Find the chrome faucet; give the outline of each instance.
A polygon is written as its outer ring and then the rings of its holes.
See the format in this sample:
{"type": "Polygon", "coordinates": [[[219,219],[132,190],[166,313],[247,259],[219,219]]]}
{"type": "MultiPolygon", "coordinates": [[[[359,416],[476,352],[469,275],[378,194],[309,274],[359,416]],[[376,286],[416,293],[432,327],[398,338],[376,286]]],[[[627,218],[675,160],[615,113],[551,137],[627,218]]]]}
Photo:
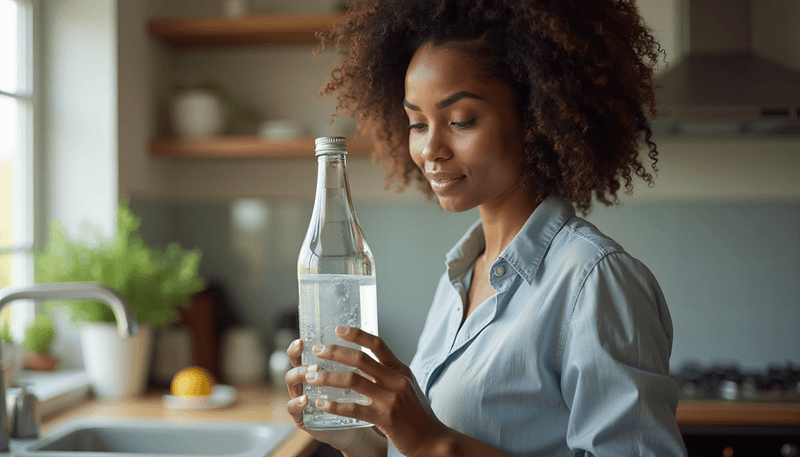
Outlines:
{"type": "MultiPolygon", "coordinates": [[[[0,311],[8,303],[17,299],[64,300],[93,300],[107,304],[113,310],[121,339],[138,334],[138,324],[133,310],[128,302],[120,293],[113,289],[97,283],[89,282],[77,282],[75,283],[57,283],[35,284],[27,286],[6,287],[0,291],[0,311]]],[[[10,440],[9,419],[6,411],[5,397],[6,387],[3,381],[2,355],[0,352],[0,452],[9,451],[10,440]]]]}

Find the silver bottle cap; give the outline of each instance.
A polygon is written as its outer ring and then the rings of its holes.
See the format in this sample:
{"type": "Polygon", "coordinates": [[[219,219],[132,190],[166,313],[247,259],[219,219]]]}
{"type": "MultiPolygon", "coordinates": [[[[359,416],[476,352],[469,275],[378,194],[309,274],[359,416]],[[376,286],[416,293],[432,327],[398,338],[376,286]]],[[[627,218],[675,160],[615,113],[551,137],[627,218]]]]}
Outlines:
{"type": "Polygon", "coordinates": [[[328,154],[347,154],[346,147],[346,137],[336,136],[334,137],[320,137],[315,140],[315,154],[316,156],[328,154]]]}

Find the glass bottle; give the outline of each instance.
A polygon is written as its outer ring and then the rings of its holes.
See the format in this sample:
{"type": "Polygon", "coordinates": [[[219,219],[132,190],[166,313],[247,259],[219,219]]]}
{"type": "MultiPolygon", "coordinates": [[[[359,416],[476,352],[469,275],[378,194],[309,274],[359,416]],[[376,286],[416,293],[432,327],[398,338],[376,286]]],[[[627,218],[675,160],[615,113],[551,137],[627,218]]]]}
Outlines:
{"type": "MultiPolygon", "coordinates": [[[[302,365],[318,364],[321,370],[338,371],[355,370],[351,367],[330,361],[316,358],[311,351],[313,345],[330,343],[360,349],[358,345],[341,340],[334,332],[337,325],[357,327],[376,335],[378,331],[375,265],[373,256],[358,223],[351,199],[346,169],[346,156],[345,137],[322,137],[315,140],[318,165],[316,194],[311,221],[298,257],[299,311],[300,336],[303,342],[302,365]]],[[[333,401],[367,403],[366,397],[351,390],[303,384],[310,402],[304,411],[304,424],[310,429],[339,429],[372,426],[367,422],[325,413],[315,407],[315,401],[320,398],[333,401]]]]}

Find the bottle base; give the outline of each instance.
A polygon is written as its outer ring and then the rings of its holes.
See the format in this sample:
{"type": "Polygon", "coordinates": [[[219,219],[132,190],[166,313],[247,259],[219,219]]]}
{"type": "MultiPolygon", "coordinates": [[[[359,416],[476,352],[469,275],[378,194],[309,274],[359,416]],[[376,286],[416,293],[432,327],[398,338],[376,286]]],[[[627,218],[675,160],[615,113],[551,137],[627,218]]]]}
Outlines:
{"type": "Polygon", "coordinates": [[[364,421],[330,414],[326,414],[309,420],[304,420],[305,427],[311,430],[337,430],[370,427],[374,424],[364,421]]]}

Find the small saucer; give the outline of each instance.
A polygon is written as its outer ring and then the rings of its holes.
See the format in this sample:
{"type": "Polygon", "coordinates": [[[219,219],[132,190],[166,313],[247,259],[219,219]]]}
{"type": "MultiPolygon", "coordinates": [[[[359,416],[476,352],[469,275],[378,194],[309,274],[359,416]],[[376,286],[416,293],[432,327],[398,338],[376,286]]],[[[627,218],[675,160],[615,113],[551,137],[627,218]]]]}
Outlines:
{"type": "Polygon", "coordinates": [[[183,397],[169,394],[163,395],[162,402],[166,407],[174,409],[209,409],[225,407],[231,404],[236,400],[237,394],[236,388],[226,385],[217,385],[212,388],[211,394],[207,396],[195,397],[183,397]]]}

